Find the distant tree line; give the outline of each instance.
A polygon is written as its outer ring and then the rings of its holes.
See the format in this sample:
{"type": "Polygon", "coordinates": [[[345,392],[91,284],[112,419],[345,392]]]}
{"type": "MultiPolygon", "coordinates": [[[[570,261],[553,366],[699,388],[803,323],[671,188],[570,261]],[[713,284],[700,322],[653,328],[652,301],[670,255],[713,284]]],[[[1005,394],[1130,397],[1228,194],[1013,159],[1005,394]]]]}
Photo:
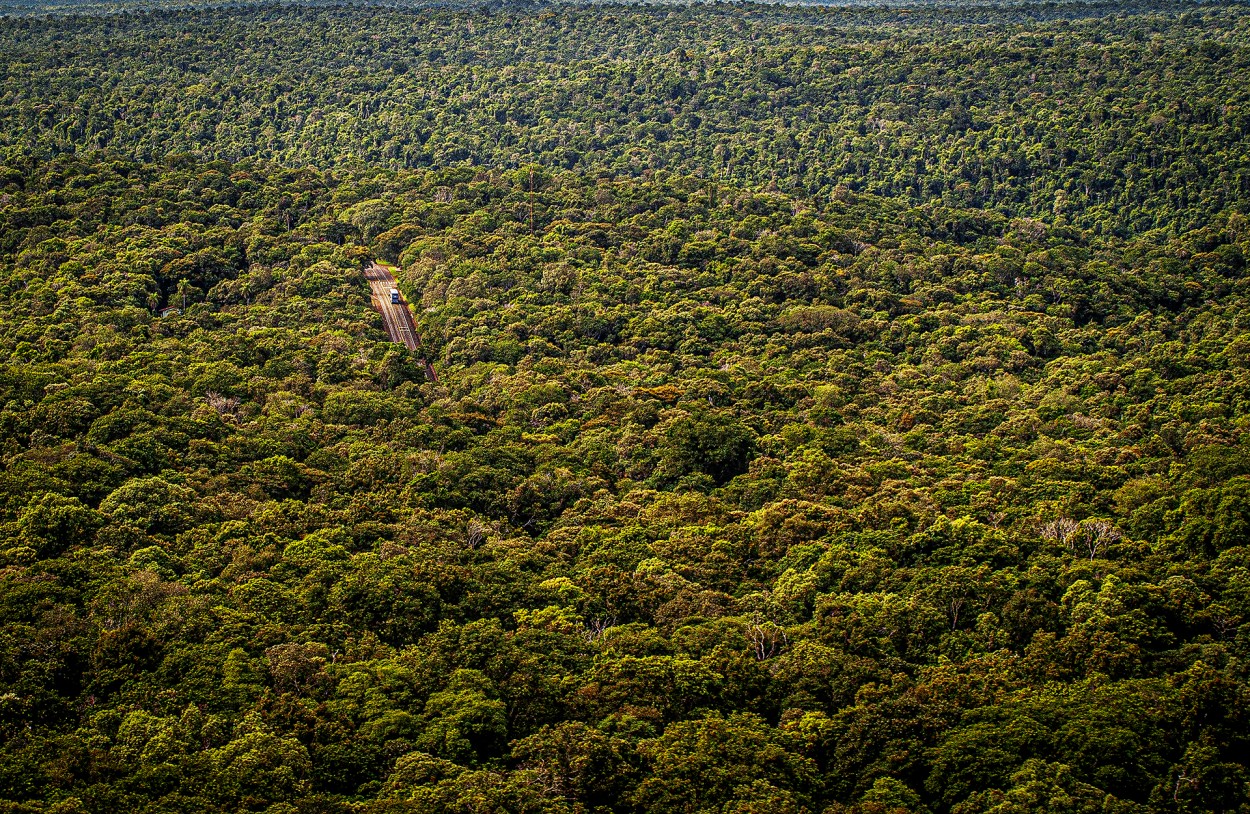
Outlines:
{"type": "Polygon", "coordinates": [[[0,110],[0,139],[11,166],[61,153],[103,150],[150,162],[179,151],[201,160],[273,159],[290,166],[480,167],[506,169],[528,164],[634,176],[661,168],[724,182],[776,188],[824,202],[840,187],[912,201],[981,208],[1123,234],[1155,228],[1191,229],[1250,195],[1250,90],[1245,16],[1238,6],[1198,5],[1183,13],[1138,14],[1113,21],[1097,14],[1125,13],[1119,6],[1089,6],[1087,18],[1034,21],[1075,7],[1026,5],[908,13],[885,10],[756,7],[721,3],[709,6],[416,9],[281,6],[0,20],[0,79],[7,92],[0,110]]]}

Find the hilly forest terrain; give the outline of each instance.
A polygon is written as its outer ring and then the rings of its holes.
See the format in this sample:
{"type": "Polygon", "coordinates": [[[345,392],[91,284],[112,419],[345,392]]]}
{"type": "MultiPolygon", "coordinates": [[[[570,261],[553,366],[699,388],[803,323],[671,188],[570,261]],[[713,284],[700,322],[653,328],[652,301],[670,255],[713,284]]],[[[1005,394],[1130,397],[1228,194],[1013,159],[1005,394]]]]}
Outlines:
{"type": "Polygon", "coordinates": [[[0,804],[2,814],[1031,814],[1249,814],[1250,788],[1250,18],[1244,4],[1070,2],[888,6],[475,4],[148,6],[7,4],[0,20],[0,804]],[[388,340],[363,272],[374,260],[392,267],[421,339],[415,351],[388,340]]]}

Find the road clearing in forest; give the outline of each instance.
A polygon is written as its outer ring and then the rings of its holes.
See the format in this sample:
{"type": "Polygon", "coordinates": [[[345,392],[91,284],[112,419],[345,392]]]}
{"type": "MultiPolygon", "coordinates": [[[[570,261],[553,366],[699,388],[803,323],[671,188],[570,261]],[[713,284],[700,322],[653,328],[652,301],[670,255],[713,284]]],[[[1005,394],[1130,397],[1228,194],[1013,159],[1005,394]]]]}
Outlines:
{"type": "MultiPolygon", "coordinates": [[[[417,351],[420,340],[411,311],[406,301],[401,298],[399,303],[393,303],[391,299],[391,291],[397,288],[396,280],[389,268],[374,261],[363,271],[370,285],[372,306],[382,314],[385,329],[391,341],[405,345],[409,350],[417,351]]],[[[437,377],[428,361],[422,358],[427,377],[433,381],[437,381],[437,377]]]]}

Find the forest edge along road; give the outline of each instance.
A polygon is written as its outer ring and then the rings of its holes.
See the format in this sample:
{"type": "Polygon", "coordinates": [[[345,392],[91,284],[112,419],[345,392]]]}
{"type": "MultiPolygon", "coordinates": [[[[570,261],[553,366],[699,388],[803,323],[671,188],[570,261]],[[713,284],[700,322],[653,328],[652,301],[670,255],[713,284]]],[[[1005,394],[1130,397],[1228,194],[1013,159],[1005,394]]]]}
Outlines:
{"type": "MultiPolygon", "coordinates": [[[[420,341],[411,312],[406,301],[392,302],[391,291],[396,288],[396,280],[388,268],[376,262],[372,262],[364,271],[365,278],[370,282],[372,306],[381,313],[386,331],[391,341],[405,345],[409,350],[416,351],[420,341]]],[[[422,358],[427,377],[434,382],[438,378],[429,362],[422,358]]]]}
{"type": "Polygon", "coordinates": [[[374,261],[365,270],[365,277],[369,281],[373,307],[381,313],[386,331],[392,341],[403,344],[410,350],[417,351],[419,339],[411,313],[406,302],[393,303],[390,293],[396,286],[396,281],[390,270],[374,261]]]}

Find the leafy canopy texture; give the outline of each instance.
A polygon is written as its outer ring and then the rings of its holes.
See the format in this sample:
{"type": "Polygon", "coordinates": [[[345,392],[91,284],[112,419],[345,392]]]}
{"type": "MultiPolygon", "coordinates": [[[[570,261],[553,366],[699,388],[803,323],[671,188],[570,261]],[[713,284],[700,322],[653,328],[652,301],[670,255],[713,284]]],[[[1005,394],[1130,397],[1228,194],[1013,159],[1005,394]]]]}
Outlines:
{"type": "Polygon", "coordinates": [[[949,814],[1250,812],[1250,308],[1247,150],[1250,34],[1240,6],[1140,9],[1091,3],[896,10],[721,6],[380,8],[270,6],[0,18],[0,685],[0,811],[13,814],[160,812],[301,814],[949,814]],[[388,340],[362,271],[375,259],[389,263],[421,337],[416,353],[388,340]]]}

